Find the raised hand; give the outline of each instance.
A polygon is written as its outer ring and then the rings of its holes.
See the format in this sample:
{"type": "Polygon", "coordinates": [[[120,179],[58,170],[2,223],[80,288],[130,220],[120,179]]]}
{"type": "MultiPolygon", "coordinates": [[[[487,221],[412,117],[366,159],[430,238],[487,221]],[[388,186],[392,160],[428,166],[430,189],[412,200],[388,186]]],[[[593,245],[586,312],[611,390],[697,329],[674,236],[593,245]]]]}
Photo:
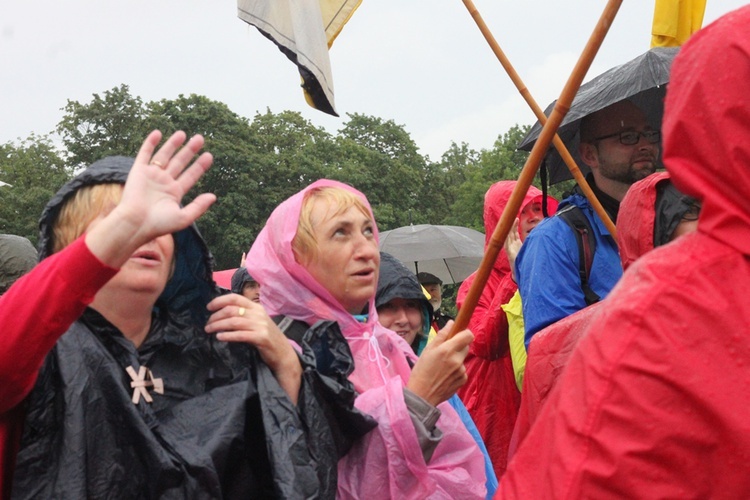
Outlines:
{"type": "Polygon", "coordinates": [[[449,321],[436,336],[424,349],[413,369],[406,387],[435,407],[449,398],[467,381],[466,371],[463,362],[468,353],[469,345],[475,336],[468,330],[464,330],[455,334],[451,339],[449,335],[453,325],[453,321],[449,321]]]}
{"type": "Polygon", "coordinates": [[[199,152],[204,142],[202,136],[195,136],[182,147],[187,135],[181,131],[175,132],[157,152],[153,153],[162,136],[160,131],[153,131],[146,139],[141,147],[124,187],[121,201],[110,213],[101,216],[87,230],[86,243],[92,253],[105,263],[113,267],[120,267],[137,248],[159,236],[176,232],[188,226],[204,213],[217,198],[212,194],[201,194],[185,207],[179,206],[182,198],[212,164],[212,155],[204,153],[191,163],[192,158],[199,152]]]}
{"type": "Polygon", "coordinates": [[[296,404],[301,380],[302,368],[298,357],[289,341],[269,316],[261,305],[237,294],[228,294],[217,297],[208,304],[208,309],[213,312],[206,323],[205,332],[217,334],[215,339],[226,342],[245,342],[257,348],[263,360],[273,371],[282,388],[286,391],[292,401],[296,404]]]}
{"type": "Polygon", "coordinates": [[[181,131],[175,132],[156,153],[152,153],[161,138],[161,133],[155,130],[146,139],[141,147],[124,188],[121,202],[117,207],[125,217],[140,226],[140,234],[136,236],[148,241],[159,235],[176,232],[188,226],[204,213],[216,199],[214,195],[205,193],[198,196],[188,205],[181,207],[180,203],[183,197],[212,164],[212,156],[208,153],[203,153],[191,164],[191,160],[202,148],[205,140],[199,135],[193,137],[182,147],[186,139],[186,134],[181,131]]]}
{"type": "Polygon", "coordinates": [[[512,278],[514,282],[516,281],[515,266],[515,261],[517,256],[520,251],[522,245],[522,241],[518,232],[519,220],[517,217],[512,226],[504,243],[504,248],[509,261],[512,274],[512,278]]]}

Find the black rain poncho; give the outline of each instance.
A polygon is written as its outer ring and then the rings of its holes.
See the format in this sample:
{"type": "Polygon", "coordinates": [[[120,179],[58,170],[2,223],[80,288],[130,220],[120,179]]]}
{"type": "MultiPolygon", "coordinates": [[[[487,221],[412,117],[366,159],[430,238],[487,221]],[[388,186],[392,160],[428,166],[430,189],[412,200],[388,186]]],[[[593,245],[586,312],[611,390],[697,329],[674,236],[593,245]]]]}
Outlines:
{"type": "MultiPolygon", "coordinates": [[[[101,315],[89,308],[58,342],[45,361],[35,387],[26,402],[28,410],[14,481],[13,498],[269,498],[331,498],[335,497],[337,462],[355,439],[375,426],[371,420],[352,408],[355,394],[347,376],[353,368],[350,350],[334,322],[320,322],[305,334],[301,359],[304,372],[297,407],[293,405],[255,349],[247,344],[223,343],[204,333],[207,302],[219,292],[211,279],[211,257],[195,226],[175,234],[175,272],[154,309],[151,331],[138,349],[101,315]],[[149,391],[154,401],[133,403],[128,365],[136,371],[143,365],[164,382],[164,395],[149,391]]],[[[112,156],[97,162],[61,189],[44,210],[41,222],[41,258],[50,253],[51,227],[64,200],[81,187],[99,183],[124,183],[133,159],[112,156]]]]}

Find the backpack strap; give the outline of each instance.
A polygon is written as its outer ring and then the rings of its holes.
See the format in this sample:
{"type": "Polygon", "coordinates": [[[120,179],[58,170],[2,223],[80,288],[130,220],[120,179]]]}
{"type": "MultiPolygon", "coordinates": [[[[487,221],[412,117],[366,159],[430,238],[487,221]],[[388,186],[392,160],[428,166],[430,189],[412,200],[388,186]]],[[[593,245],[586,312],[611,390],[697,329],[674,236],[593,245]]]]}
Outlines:
{"type": "Polygon", "coordinates": [[[276,315],[271,318],[277,325],[284,335],[288,338],[295,341],[298,345],[302,345],[302,340],[304,335],[310,327],[307,324],[299,320],[297,320],[285,315],[276,315]]]}
{"type": "Polygon", "coordinates": [[[586,304],[590,305],[599,301],[600,297],[591,289],[589,280],[594,254],[596,247],[596,241],[590,223],[588,219],[579,207],[571,204],[556,213],[557,216],[564,220],[573,231],[575,235],[579,251],[579,274],[586,304]]]}

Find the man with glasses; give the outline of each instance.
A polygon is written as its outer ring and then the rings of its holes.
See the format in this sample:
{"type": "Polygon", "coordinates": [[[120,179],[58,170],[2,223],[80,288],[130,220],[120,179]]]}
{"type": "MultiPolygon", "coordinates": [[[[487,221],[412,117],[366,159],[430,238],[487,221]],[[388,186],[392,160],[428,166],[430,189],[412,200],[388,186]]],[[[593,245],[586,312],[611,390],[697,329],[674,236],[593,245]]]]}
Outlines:
{"type": "MultiPolygon", "coordinates": [[[[545,327],[605,297],[623,274],[616,243],[583,194],[577,189],[561,202],[557,214],[539,224],[526,240],[516,260],[516,269],[519,288],[522,297],[526,347],[534,334],[545,327]],[[574,218],[579,224],[571,223],[574,218]]],[[[654,173],[659,152],[660,132],[650,126],[644,112],[628,100],[623,100],[583,118],[580,127],[580,158],[591,170],[587,180],[596,196],[612,220],[616,220],[620,202],[633,183],[654,173]]]]}

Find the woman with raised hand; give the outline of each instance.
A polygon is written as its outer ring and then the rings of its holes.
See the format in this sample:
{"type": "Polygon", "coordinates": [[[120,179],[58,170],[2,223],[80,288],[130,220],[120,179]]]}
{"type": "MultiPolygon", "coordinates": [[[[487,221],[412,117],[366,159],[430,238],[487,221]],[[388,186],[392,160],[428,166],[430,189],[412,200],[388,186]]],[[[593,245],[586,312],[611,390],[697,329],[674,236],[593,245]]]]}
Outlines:
{"type": "MultiPolygon", "coordinates": [[[[42,262],[3,297],[2,314],[20,302],[24,306],[1,324],[16,346],[16,366],[22,365],[23,379],[12,380],[15,406],[28,392],[41,365],[35,386],[23,404],[26,414],[13,487],[12,498],[209,498],[267,496],[293,498],[334,495],[336,479],[330,470],[348,446],[325,406],[338,406],[345,421],[363,422],[363,417],[347,413],[353,394],[344,375],[352,359],[340,355],[342,373],[321,374],[309,349],[300,356],[260,306],[237,294],[218,296],[211,272],[212,258],[193,223],[216,198],[204,193],[182,208],[180,200],[211,164],[211,156],[205,152],[187,167],[204,143],[199,135],[185,143],[185,133],[176,132],[154,153],[162,135],[155,131],[147,137],[136,159],[112,156],[96,162],[60,189],[42,213],[40,243],[42,262]],[[73,274],[60,266],[73,266],[73,274]]],[[[325,338],[319,341],[335,345],[335,339],[325,338]]]]}
{"type": "Polygon", "coordinates": [[[485,494],[485,473],[482,453],[453,409],[446,402],[465,381],[464,358],[473,336],[467,329],[450,338],[448,329],[441,331],[417,358],[406,341],[379,323],[375,303],[380,260],[377,227],[365,195],[348,186],[334,181],[322,180],[314,183],[285,201],[272,213],[248,254],[248,269],[264,290],[261,301],[271,315],[282,315],[313,325],[322,320],[337,322],[353,353],[354,369],[349,378],[357,392],[356,407],[375,418],[379,425],[358,441],[339,463],[338,497],[343,498],[364,498],[375,495],[379,498],[483,498],[485,494]]]}

